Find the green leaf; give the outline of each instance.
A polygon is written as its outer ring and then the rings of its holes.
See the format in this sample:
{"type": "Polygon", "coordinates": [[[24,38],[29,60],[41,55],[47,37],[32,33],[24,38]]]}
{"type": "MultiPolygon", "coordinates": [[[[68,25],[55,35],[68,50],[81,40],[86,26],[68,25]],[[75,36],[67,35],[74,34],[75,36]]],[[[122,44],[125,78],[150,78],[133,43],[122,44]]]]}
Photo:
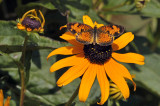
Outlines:
{"type": "MultiPolygon", "coordinates": [[[[32,60],[40,61],[41,65],[41,68],[37,67],[33,62],[33,61],[31,62],[30,75],[30,79],[26,86],[26,90],[25,103],[28,104],[28,100],[29,101],[32,101],[30,102],[29,103],[33,104],[36,101],[37,104],[52,105],[56,105],[65,104],[69,99],[80,83],[80,78],[78,78],[69,84],[61,88],[57,87],[56,82],[58,79],[68,68],[66,68],[56,71],[58,72],[51,73],[50,74],[49,69],[54,62],[58,60],[56,59],[60,57],[58,56],[59,57],[54,56],[47,61],[46,56],[52,51],[48,50],[40,50],[39,53],[41,54],[37,54],[37,52],[33,52],[32,56],[32,60]]],[[[99,85],[97,80],[96,80],[90,92],[90,94],[86,102],[86,104],[96,104],[99,100],[100,94],[100,90],[99,85]]],[[[19,81],[18,72],[16,68],[13,69],[11,66],[6,69],[7,68],[1,68],[2,71],[8,71],[10,76],[16,81],[18,82],[19,81]],[[11,70],[12,68],[12,72],[11,70]]],[[[78,104],[82,104],[84,103],[80,103],[78,97],[77,97],[74,102],[75,103],[78,105],[78,104]]],[[[17,85],[18,89],[20,89],[20,87],[21,86],[17,85]]],[[[0,65],[4,63],[0,61],[0,65]]],[[[5,57],[4,57],[0,57],[2,58],[9,59],[5,57]]]]}
{"type": "Polygon", "coordinates": [[[135,3],[133,2],[129,3],[129,0],[127,4],[126,0],[122,0],[118,2],[116,2],[108,1],[108,4],[107,2],[102,10],[103,12],[101,13],[106,14],[131,14],[135,15],[135,14],[143,16],[152,17],[160,17],[160,12],[159,14],[160,8],[160,2],[157,0],[151,0],[148,2],[147,2],[145,7],[140,11],[137,9],[136,8],[135,3]],[[126,1],[126,5],[125,3],[126,1]]]}
{"type": "Polygon", "coordinates": [[[55,1],[57,0],[52,0],[52,1],[56,8],[62,12],[62,14],[67,15],[69,15],[68,20],[70,22],[82,22],[82,19],[83,15],[89,14],[88,13],[89,11],[92,6],[91,3],[92,5],[92,0],[77,0],[73,1],[67,0],[63,0],[55,1]]]}
{"type": "Polygon", "coordinates": [[[26,75],[25,80],[26,85],[27,84],[29,80],[30,74],[31,63],[32,51],[26,51],[25,56],[24,69],[24,70],[26,74],[25,77],[26,75]]]}
{"type": "MultiPolygon", "coordinates": [[[[35,7],[34,8],[37,6],[43,7],[51,10],[55,10],[56,9],[54,5],[48,0],[44,0],[46,1],[42,0],[37,2],[32,2],[25,5],[25,7],[33,7],[31,8],[35,7]]],[[[24,9],[24,6],[23,7],[24,9]]]]}
{"type": "MultiPolygon", "coordinates": [[[[28,36],[28,33],[26,31],[22,31],[14,27],[16,27],[16,22],[14,21],[0,21],[0,50],[7,53],[17,52],[22,51],[24,39],[25,36],[28,36]]],[[[27,46],[27,50],[31,50],[44,49],[50,49],[59,48],[57,47],[68,45],[67,43],[63,43],[55,40],[53,40],[47,37],[43,36],[41,36],[37,33],[32,33],[31,31],[29,38],[29,40],[27,46]]]]}
{"type": "Polygon", "coordinates": [[[35,2],[31,2],[29,3],[24,5],[20,5],[16,8],[16,12],[19,14],[23,15],[25,11],[27,11],[31,9],[35,9],[33,8],[37,9],[42,10],[42,8],[48,9],[51,10],[56,10],[55,6],[52,4],[50,0],[43,0],[35,2]]]}

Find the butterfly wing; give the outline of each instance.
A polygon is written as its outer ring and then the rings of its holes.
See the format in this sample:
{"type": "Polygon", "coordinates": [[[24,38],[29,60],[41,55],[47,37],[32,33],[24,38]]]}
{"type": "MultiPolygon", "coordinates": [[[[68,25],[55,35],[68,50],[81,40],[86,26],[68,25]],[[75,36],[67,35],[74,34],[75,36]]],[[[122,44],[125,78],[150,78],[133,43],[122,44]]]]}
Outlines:
{"type": "Polygon", "coordinates": [[[93,30],[89,30],[89,31],[78,33],[76,36],[76,40],[80,42],[81,43],[86,44],[84,45],[92,44],[94,40],[94,38],[93,33],[94,35],[93,30]]]}
{"type": "Polygon", "coordinates": [[[81,43],[86,44],[92,44],[93,42],[93,38],[94,40],[93,36],[94,38],[93,33],[93,28],[90,26],[85,24],[79,23],[69,23],[67,24],[67,28],[72,34],[76,34],[76,40],[81,43]]]}
{"type": "Polygon", "coordinates": [[[102,46],[107,46],[112,44],[113,42],[113,36],[111,35],[107,32],[103,32],[99,30],[97,30],[97,35],[95,40],[97,44],[101,45],[102,46]]]}
{"type": "Polygon", "coordinates": [[[117,37],[121,35],[124,31],[124,27],[119,25],[105,25],[107,26],[103,26],[97,29],[101,32],[107,33],[115,37],[117,37]]]}
{"type": "Polygon", "coordinates": [[[90,26],[85,24],[79,23],[68,23],[67,25],[67,29],[73,34],[84,32],[88,32],[86,31],[91,30],[94,29],[90,26]]]}

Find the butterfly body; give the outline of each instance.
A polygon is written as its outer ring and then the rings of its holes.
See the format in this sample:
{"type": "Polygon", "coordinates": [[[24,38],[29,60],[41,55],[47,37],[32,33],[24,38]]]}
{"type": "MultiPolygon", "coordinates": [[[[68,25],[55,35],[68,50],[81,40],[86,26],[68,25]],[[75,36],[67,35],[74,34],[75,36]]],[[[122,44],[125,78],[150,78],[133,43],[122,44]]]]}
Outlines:
{"type": "Polygon", "coordinates": [[[76,34],[76,39],[77,41],[86,45],[91,44],[96,45],[94,44],[98,44],[102,46],[107,46],[112,44],[115,36],[118,36],[123,33],[124,29],[124,27],[117,25],[108,25],[107,27],[107,25],[99,27],[96,26],[92,27],[88,25],[80,23],[69,23],[67,24],[67,28],[72,34],[76,34]]]}

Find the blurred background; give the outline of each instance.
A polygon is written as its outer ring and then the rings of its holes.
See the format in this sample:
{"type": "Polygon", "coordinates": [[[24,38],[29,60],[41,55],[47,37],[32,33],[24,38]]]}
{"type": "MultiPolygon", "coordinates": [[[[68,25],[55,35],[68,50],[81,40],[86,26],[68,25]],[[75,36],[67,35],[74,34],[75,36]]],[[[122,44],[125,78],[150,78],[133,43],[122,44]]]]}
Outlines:
{"type": "MultiPolygon", "coordinates": [[[[23,46],[25,36],[27,36],[27,32],[16,29],[17,19],[21,18],[24,13],[31,9],[41,10],[44,16],[46,21],[43,34],[32,33],[27,44],[26,65],[25,69],[26,81],[26,88],[25,95],[24,106],[63,106],[69,99],[80,82],[80,78],[76,79],[71,83],[61,88],[57,87],[56,84],[57,79],[68,69],[64,68],[56,72],[52,73],[49,72],[49,69],[52,64],[58,60],[66,56],[54,56],[47,62],[46,58],[51,51],[59,47],[65,46],[70,44],[59,38],[66,30],[59,30],[60,26],[62,26],[69,22],[82,22],[83,15],[88,15],[92,20],[105,25],[114,24],[121,25],[125,27],[125,32],[131,32],[135,34],[135,39],[130,44],[120,51],[120,53],[133,52],[139,53],[145,56],[145,65],[141,66],[133,64],[124,64],[129,70],[131,74],[135,75],[134,81],[136,82],[137,86],[137,90],[133,93],[133,85],[129,83],[131,93],[130,98],[126,101],[121,100],[117,101],[110,99],[103,105],[105,106],[160,106],[160,0],[88,0],[0,0],[0,51],[4,53],[0,57],[0,89],[3,89],[5,99],[7,96],[11,96],[11,106],[19,106],[20,90],[20,78],[17,66],[15,63],[15,60],[19,60],[23,46]]],[[[86,102],[84,103],[79,102],[78,98],[75,99],[73,106],[96,106],[100,98],[100,90],[98,82],[96,80],[92,88],[89,96],[86,102]]]]}

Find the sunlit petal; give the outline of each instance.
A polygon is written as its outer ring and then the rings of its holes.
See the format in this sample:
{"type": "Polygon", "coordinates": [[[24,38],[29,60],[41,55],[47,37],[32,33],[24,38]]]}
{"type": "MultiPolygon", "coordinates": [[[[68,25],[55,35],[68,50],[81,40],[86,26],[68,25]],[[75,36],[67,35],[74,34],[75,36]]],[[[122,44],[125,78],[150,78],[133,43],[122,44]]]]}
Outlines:
{"type": "Polygon", "coordinates": [[[128,32],[122,35],[118,38],[115,40],[114,41],[112,45],[113,51],[119,50],[123,48],[127,45],[129,44],[127,43],[129,43],[134,39],[134,35],[130,32],[128,32]]]}
{"type": "Polygon", "coordinates": [[[78,48],[74,46],[67,46],[65,47],[61,47],[52,51],[48,56],[47,59],[54,55],[60,54],[63,55],[71,55],[81,53],[83,52],[83,48],[78,47],[80,48],[78,48]]]}
{"type": "Polygon", "coordinates": [[[134,86],[134,92],[136,89],[136,85],[132,78],[133,78],[126,67],[119,63],[114,60],[112,61],[115,61],[114,64],[117,68],[118,70],[119,68],[119,71],[120,75],[124,77],[125,78],[129,79],[131,82],[132,80],[132,82],[134,86]]]}
{"type": "Polygon", "coordinates": [[[88,25],[92,27],[93,29],[94,25],[92,20],[88,15],[84,15],[83,18],[83,23],[88,25]]]}
{"type": "Polygon", "coordinates": [[[101,24],[98,24],[95,20],[94,25],[95,26],[98,28],[105,25],[101,24]]]}
{"type": "Polygon", "coordinates": [[[64,67],[73,66],[77,64],[80,64],[78,63],[84,59],[84,55],[83,54],[79,54],[77,55],[71,56],[60,60],[53,64],[50,68],[50,72],[53,72],[58,70],[59,69],[63,68],[64,67]]]}
{"type": "Polygon", "coordinates": [[[3,91],[4,90],[0,89],[0,106],[3,106],[3,99],[4,101],[3,91]]]}
{"type": "Polygon", "coordinates": [[[82,78],[79,90],[79,100],[83,102],[85,102],[89,94],[91,88],[96,76],[96,69],[95,65],[91,64],[90,64],[88,68],[84,74],[82,78]]]}
{"type": "Polygon", "coordinates": [[[77,41],[76,42],[75,35],[71,34],[73,33],[67,32],[65,33],[61,36],[59,37],[67,41],[71,44],[75,46],[82,47],[83,47],[83,44],[82,44],[77,41]]]}
{"type": "Polygon", "coordinates": [[[121,62],[129,63],[133,63],[141,65],[144,65],[144,56],[141,55],[136,53],[128,53],[122,54],[113,52],[112,55],[113,58],[121,62]]]}
{"type": "Polygon", "coordinates": [[[104,68],[104,66],[102,65],[96,65],[100,67],[98,67],[99,69],[97,71],[97,77],[101,90],[101,101],[97,104],[102,105],[107,101],[109,94],[109,82],[106,75],[104,68]]]}
{"type": "Polygon", "coordinates": [[[10,102],[11,96],[8,96],[6,101],[5,102],[4,106],[10,106],[10,102]]]}
{"type": "Polygon", "coordinates": [[[105,68],[107,74],[110,78],[118,87],[121,91],[125,99],[127,99],[128,98],[130,94],[128,86],[123,76],[121,76],[119,68],[116,66],[116,61],[115,61],[111,58],[109,61],[104,64],[105,68]]]}
{"type": "Polygon", "coordinates": [[[75,79],[79,77],[85,72],[89,65],[89,63],[87,59],[82,60],[79,64],[78,64],[74,66],[69,69],[58,79],[57,84],[57,85],[61,87],[61,86],[65,86],[66,85],[75,79]]]}

